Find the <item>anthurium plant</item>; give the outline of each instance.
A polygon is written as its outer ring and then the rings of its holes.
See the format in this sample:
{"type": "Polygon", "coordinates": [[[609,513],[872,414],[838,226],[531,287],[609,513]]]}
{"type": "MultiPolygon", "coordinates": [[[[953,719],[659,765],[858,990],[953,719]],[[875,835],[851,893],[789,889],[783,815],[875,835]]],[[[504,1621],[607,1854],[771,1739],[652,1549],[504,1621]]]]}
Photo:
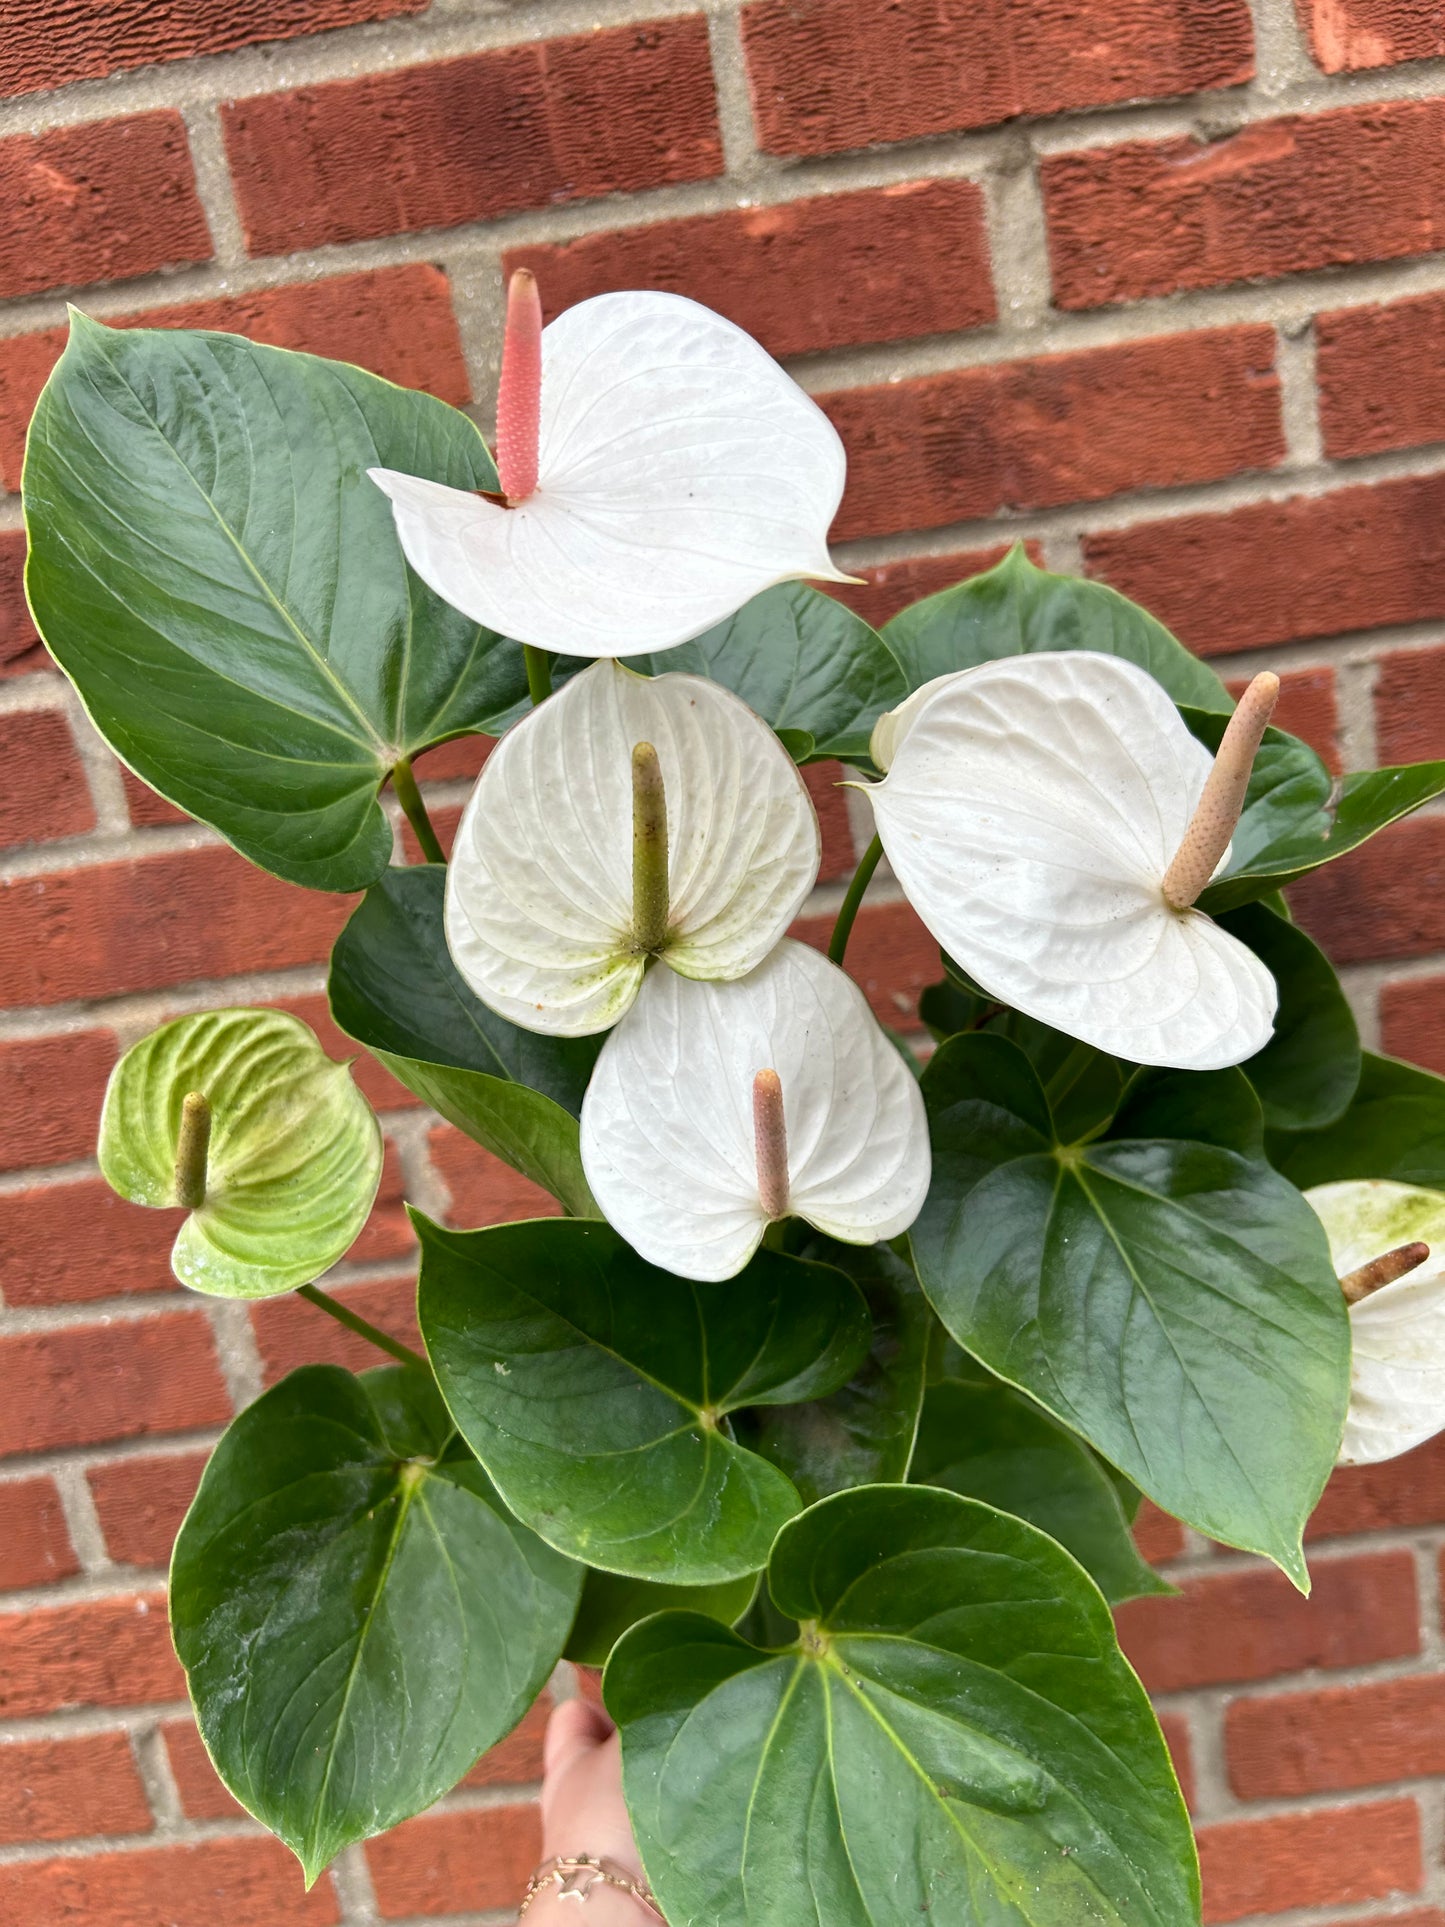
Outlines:
{"type": "Polygon", "coordinates": [[[1261,674],[1239,702],[1154,619],[1102,585],[1040,572],[1023,553],[872,628],[822,588],[845,456],[825,416],[745,334],[685,299],[638,292],[583,302],[543,329],[535,285],[511,283],[495,462],[468,416],[349,367],[212,333],[109,330],[80,316],[35,413],[24,477],[34,619],[100,731],[131,770],[278,878],[361,897],[330,959],[334,1020],[426,1104],[553,1195],[554,1215],[467,1231],[416,1218],[422,1355],[373,1330],[316,1283],[354,1239],[377,1189],[382,1139],[350,1075],[293,1016],[247,1009],[181,1017],[134,1047],[115,1069],[99,1130],[102,1171],[136,1205],[186,1207],[172,1262],[183,1286],[242,1299],[295,1290],[381,1346],[377,1370],[299,1369],[241,1414],[216,1449],[174,1550],[170,1615],[201,1733],[225,1785],[317,1875],[342,1848],[424,1809],[510,1731],[562,1657],[603,1668],[646,1876],[677,1927],[1185,1927],[1200,1910],[1192,1834],[1157,1723],[1116,1641],[1111,1608],[1162,1585],[1129,1535],[1141,1494],[1218,1542],[1265,1555],[1307,1591],[1302,1532],[1333,1466],[1399,1454],[1445,1424],[1445,1081],[1363,1051],[1341,985],[1280,892],[1445,790],[1445,762],[1332,777],[1309,746],[1271,725],[1277,682],[1261,674]],[[941,947],[920,1011],[932,1041],[890,1036],[843,967],[858,906],[881,861],[941,947]],[[819,874],[819,829],[800,764],[840,759],[877,826],[822,954],[788,935],[819,874]],[[445,863],[412,771],[417,752],[466,733],[497,737],[445,863]],[[401,863],[388,786],[427,860],[401,863]]]}

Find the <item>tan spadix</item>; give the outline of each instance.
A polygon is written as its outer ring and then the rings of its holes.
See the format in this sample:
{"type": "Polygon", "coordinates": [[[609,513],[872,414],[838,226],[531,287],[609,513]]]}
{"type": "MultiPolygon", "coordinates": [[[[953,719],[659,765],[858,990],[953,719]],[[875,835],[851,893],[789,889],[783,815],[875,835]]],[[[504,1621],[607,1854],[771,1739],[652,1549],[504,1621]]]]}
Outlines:
{"type": "Polygon", "coordinates": [[[1201,795],[1184,836],[1163,878],[1164,899],[1177,910],[1192,907],[1222,862],[1241,817],[1255,758],[1279,696],[1279,676],[1263,671],[1251,680],[1229,721],[1201,795]]]}

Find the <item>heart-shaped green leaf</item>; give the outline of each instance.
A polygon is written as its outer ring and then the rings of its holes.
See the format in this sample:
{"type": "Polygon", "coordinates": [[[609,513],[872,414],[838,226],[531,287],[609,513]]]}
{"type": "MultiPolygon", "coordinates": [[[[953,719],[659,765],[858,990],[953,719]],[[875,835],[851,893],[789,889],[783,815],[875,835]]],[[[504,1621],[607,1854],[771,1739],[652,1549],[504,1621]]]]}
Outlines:
{"type": "Polygon", "coordinates": [[[1106,585],[1039,570],[1018,544],[995,568],[906,608],[883,628],[883,639],[902,666],[910,691],[936,677],[1012,655],[1077,649],[1122,656],[1150,673],[1177,702],[1228,715],[1233,705],[1215,673],[1193,656],[1154,618],[1106,585]]]}
{"type": "Polygon", "coordinates": [[[429,865],[391,869],[372,886],[333,947],[328,987],[332,1015],[341,1030],[367,1048],[402,1084],[479,1143],[557,1196],[572,1215],[597,1216],[583,1173],[578,1146],[577,1114],[602,1038],[565,1039],[521,1030],[482,1004],[459,976],[446,945],[443,925],[444,869],[429,865]]]}
{"type": "Polygon", "coordinates": [[[1360,1079],[1361,1055],[1357,1025],[1336,973],[1326,957],[1302,930],[1261,903],[1252,903],[1221,917],[1223,927],[1254,951],[1274,976],[1280,995],[1273,1038],[1265,1048],[1241,1067],[1259,1096],[1266,1126],[1290,1130],[1318,1128],[1337,1119],[1349,1104],[1360,1079]]]}
{"type": "Polygon", "coordinates": [[[312,1282],[343,1255],[366,1223],[382,1174],[382,1144],[378,1122],[345,1066],[328,1059],[306,1024],[285,1013],[257,1008],[191,1014],[163,1026],[126,1052],[111,1074],[102,1114],[98,1151],[101,1171],[117,1194],[136,1204],[177,1208],[177,1156],[186,1097],[199,1092],[210,1110],[209,1142],[204,1148],[204,1201],[183,1222],[171,1253],[172,1268],[181,1283],[210,1294],[250,1299],[270,1296],[312,1282]]]}
{"type": "Polygon", "coordinates": [[[859,1366],[868,1344],[868,1311],[855,1285],[838,1270],[765,1251],[724,1285],[697,1285],[648,1265],[605,1223],[554,1219],[452,1233],[416,1216],[422,1247],[419,1323],[442,1390],[461,1430],[514,1512],[557,1548],[602,1569],[678,1585],[713,1584],[759,1570],[779,1527],[800,1509],[797,1490],[776,1468],[733,1440],[726,1415],[743,1406],[804,1400],[836,1390],[859,1366]]]}
{"type": "Polygon", "coordinates": [[[576,1664],[597,1668],[604,1666],[616,1642],[635,1624],[662,1611],[683,1611],[705,1616],[727,1626],[734,1625],[748,1610],[758,1589],[758,1574],[750,1574],[703,1588],[657,1583],[593,1569],[587,1572],[577,1613],[564,1656],[576,1664]]]}
{"type": "Polygon", "coordinates": [[[1304,1589],[1308,1582],[1300,1536],[1337,1454],[1348,1393],[1349,1339],[1345,1308],[1317,1219],[1298,1192],[1262,1161],[1259,1107],[1241,1073],[1144,1073],[1131,1085],[1105,1139],[1061,1147],[1039,1079],[1022,1052],[1005,1039],[965,1035],[941,1047],[924,1078],[934,1145],[934,1187],[910,1235],[920,1278],[940,1318],[961,1345],[1076,1431],[1166,1509],[1223,1542],[1269,1555],[1304,1589]]]}
{"type": "Polygon", "coordinates": [[[464,489],[496,488],[495,469],[475,426],[457,410],[348,366],[216,334],[166,330],[113,331],[75,314],[70,342],[36,406],[23,484],[31,548],[26,583],[38,626],[108,743],[150,785],[222,834],[262,868],[311,887],[350,891],[371,882],[389,863],[393,837],[376,795],[397,760],[452,735],[490,728],[526,689],[520,651],[447,606],[406,569],[387,499],[365,474],[370,465],[397,466],[464,489]]]}
{"type": "Polygon", "coordinates": [[[236,1798],[297,1853],[309,1882],[349,1843],[378,1833],[431,1804],[521,1718],[557,1661],[579,1596],[583,1572],[510,1518],[476,1462],[447,1449],[455,1436],[429,1376],[415,1368],[388,1368],[361,1376],[319,1365],[295,1372],[236,1418],[213,1454],[176,1544],[171,1576],[171,1622],[204,1740],[221,1777],[236,1798]]]}
{"type": "Polygon", "coordinates": [[[1022,1518],[1060,1542],[1088,1572],[1112,1605],[1137,1596],[1172,1592],[1134,1548],[1126,1506],[1114,1479],[1081,1439],[1022,1394],[998,1381],[948,1379],[928,1388],[910,1477],[915,1484],[943,1487],[1022,1518]]]}
{"type": "Polygon", "coordinates": [[[1141,1686],[1118,1650],[1106,1603],[1068,1553],[1029,1525],[979,1503],[928,1488],[869,1487],[825,1499],[782,1532],[768,1568],[773,1602],[804,1627],[795,1650],[765,1653],[706,1618],[669,1613],[638,1626],[621,1641],[606,1670],[605,1700],[621,1728],[628,1804],[647,1873],[669,1919],[699,1927],[1060,1927],[1185,1927],[1199,1918],[1198,1874],[1189,1824],[1161,1735],[1141,1686]]]}
{"type": "Polygon", "coordinates": [[[1379,1178],[1445,1191],[1445,1080],[1433,1073],[1388,1057],[1365,1053],[1360,1081],[1352,1102],[1338,1120],[1326,1128],[1295,1133],[1272,1132],[1267,1143],[1271,1160],[1301,1191],[1340,1180],[1379,1178]]]}

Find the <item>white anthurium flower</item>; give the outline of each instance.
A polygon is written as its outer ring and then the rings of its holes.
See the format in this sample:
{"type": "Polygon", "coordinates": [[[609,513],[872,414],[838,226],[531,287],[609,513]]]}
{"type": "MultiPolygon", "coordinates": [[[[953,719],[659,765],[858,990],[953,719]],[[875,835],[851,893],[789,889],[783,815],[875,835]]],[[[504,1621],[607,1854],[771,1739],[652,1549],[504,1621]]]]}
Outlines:
{"type": "Polygon", "coordinates": [[[603,1046],[581,1110],[581,1155],[588,1183],[607,1220],[648,1262],[704,1283],[733,1277],[755,1253],[770,1223],[794,1214],[844,1243],[869,1244],[895,1237],[911,1225],[924,1201],[932,1172],[926,1118],[918,1082],[872,1016],[862,992],[836,965],[800,942],[785,940],[749,976],[730,982],[686,981],[660,969],[650,974],[633,1009],[603,1046]]]}
{"type": "Polygon", "coordinates": [[[1304,1193],[1325,1228],[1349,1309],[1352,1344],[1351,1392],[1339,1462],[1345,1465],[1377,1462],[1404,1454],[1445,1428],[1445,1195],[1388,1180],[1353,1180],[1319,1186],[1304,1193]]]}
{"type": "Polygon", "coordinates": [[[806,577],[845,582],[827,555],[827,532],[842,497],[846,463],[842,442],[822,411],[745,332],[697,303],[665,292],[618,292],[580,302],[542,329],[534,278],[521,269],[512,277],[498,413],[500,501],[390,469],[368,471],[392,501],[400,540],[411,566],[441,597],[484,626],[524,643],[581,656],[623,656],[663,650],[698,636],[776,582],[806,577]]]}
{"type": "Polygon", "coordinates": [[[738,697],[709,679],[678,673],[646,678],[613,661],[600,661],[579,674],[508,733],[489,757],[461,818],[446,884],[445,926],[448,945],[461,974],[482,1002],[523,1028],[569,1037],[609,1028],[632,1005],[653,956],[688,978],[730,978],[752,971],[779,940],[814,886],[822,853],[817,815],[799,772],[771,730],[738,697]]]}
{"type": "Polygon", "coordinates": [[[895,711],[874,741],[888,775],[867,789],[884,851],[904,892],[933,936],[990,995],[1074,1037],[1135,1063],[1207,1071],[1253,1057],[1271,1037],[1278,992],[1270,973],[1251,951],[1192,905],[1225,861],[1257,749],[1279,688],[1275,676],[1258,676],[1236,710],[1216,759],[1190,734],[1165,690],[1141,668],[1113,655],[1073,651],[1005,657],[938,680],[895,711]]]}

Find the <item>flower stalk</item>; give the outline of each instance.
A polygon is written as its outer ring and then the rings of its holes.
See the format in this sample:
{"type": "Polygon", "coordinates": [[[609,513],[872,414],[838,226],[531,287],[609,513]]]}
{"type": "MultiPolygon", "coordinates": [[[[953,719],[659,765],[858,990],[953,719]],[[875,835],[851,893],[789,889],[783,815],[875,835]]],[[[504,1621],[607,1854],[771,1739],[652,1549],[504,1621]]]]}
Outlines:
{"type": "Polygon", "coordinates": [[[296,1295],[308,1301],[347,1329],[366,1340],[401,1363],[418,1365],[429,1371],[430,1367],[421,1354],[392,1337],[316,1286],[309,1283],[298,1288],[296,1295]]]}
{"type": "Polygon", "coordinates": [[[757,1072],[753,1081],[753,1111],[755,1150],[759,1197],[764,1212],[769,1220],[776,1221],[786,1217],[790,1208],[787,1132],[781,1079],[774,1068],[765,1068],[757,1072]]]}
{"type": "Polygon", "coordinates": [[[666,945],[669,918],[668,829],[665,787],[657,751],[650,742],[636,742],[632,754],[633,818],[633,938],[636,952],[654,955],[666,945]]]}
{"type": "Polygon", "coordinates": [[[446,857],[419,790],[410,759],[402,756],[393,767],[392,776],[393,789],[419,844],[425,861],[429,863],[445,864],[446,857]]]}
{"type": "Polygon", "coordinates": [[[1213,876],[1238,825],[1258,749],[1279,696],[1279,677],[1271,672],[1262,672],[1250,682],[1229,722],[1196,809],[1178,849],[1165,874],[1162,887],[1165,899],[1176,911],[1192,907],[1213,876]]]}
{"type": "Polygon", "coordinates": [[[211,1105],[205,1095],[197,1090],[184,1096],[176,1149],[175,1172],[175,1188],[177,1203],[191,1211],[199,1208],[205,1203],[208,1153],[212,1121],[211,1105]]]}
{"type": "Polygon", "coordinates": [[[883,845],[880,837],[875,834],[858,866],[847,890],[830,939],[827,952],[829,960],[842,966],[852,928],[865,894],[883,854],[883,845]]]}

